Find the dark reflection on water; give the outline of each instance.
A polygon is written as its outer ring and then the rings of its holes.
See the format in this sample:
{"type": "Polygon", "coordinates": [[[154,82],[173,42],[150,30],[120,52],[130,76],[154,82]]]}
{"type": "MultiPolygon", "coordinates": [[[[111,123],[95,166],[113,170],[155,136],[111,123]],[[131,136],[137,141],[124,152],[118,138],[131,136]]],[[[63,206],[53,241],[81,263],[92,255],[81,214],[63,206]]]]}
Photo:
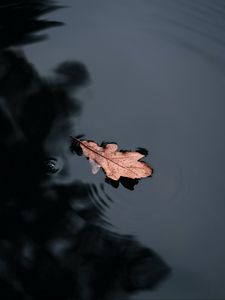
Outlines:
{"type": "Polygon", "coordinates": [[[0,109],[0,123],[1,129],[0,152],[1,167],[0,236],[0,299],[120,299],[142,289],[152,289],[171,271],[166,263],[152,250],[140,244],[132,237],[113,234],[107,228],[104,216],[104,207],[110,199],[107,195],[102,200],[97,187],[79,180],[79,169],[76,176],[72,178],[70,161],[72,154],[70,150],[70,136],[76,134],[73,118],[81,113],[81,104],[72,95],[73,90],[89,83],[89,75],[85,66],[78,62],[64,62],[56,68],[55,77],[47,79],[40,76],[22,53],[5,47],[25,42],[32,42],[38,39],[31,34],[36,31],[59,23],[46,21],[37,22],[37,16],[53,9],[46,1],[18,2],[14,6],[5,2],[0,8],[1,20],[0,89],[1,104],[0,109]]]}

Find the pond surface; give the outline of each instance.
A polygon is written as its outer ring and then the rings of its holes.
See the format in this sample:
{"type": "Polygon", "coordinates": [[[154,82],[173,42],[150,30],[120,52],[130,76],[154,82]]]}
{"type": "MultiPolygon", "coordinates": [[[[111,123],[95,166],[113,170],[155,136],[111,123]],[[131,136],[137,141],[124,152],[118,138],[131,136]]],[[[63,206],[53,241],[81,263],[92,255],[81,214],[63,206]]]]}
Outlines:
{"type": "MultiPolygon", "coordinates": [[[[225,2],[221,0],[116,0],[112,1],[94,0],[67,0],[62,3],[69,6],[48,15],[52,19],[64,22],[64,26],[48,30],[49,38],[42,42],[24,46],[24,53],[42,75],[51,76],[53,69],[63,61],[79,61],[86,65],[90,78],[90,83],[75,91],[73,95],[82,102],[82,113],[70,118],[74,126],[74,135],[85,134],[86,138],[100,143],[104,141],[116,141],[120,148],[132,150],[142,146],[150,151],[147,160],[154,169],[154,177],[141,180],[132,192],[121,186],[116,189],[105,183],[103,171],[94,176],[85,158],[72,155],[68,158],[69,175],[62,173],[53,177],[53,182],[66,184],[78,180],[95,185],[99,195],[95,197],[96,204],[104,208],[104,218],[109,224],[103,225],[115,234],[134,235],[139,242],[157,252],[172,269],[172,274],[155,289],[151,291],[142,291],[132,294],[131,299],[136,300],[159,299],[224,299],[225,257],[225,210],[224,197],[225,139],[225,2]],[[105,193],[113,200],[108,199],[105,193]],[[104,190],[100,188],[103,183],[104,190]]],[[[50,145],[57,154],[58,146],[50,139],[50,145]]],[[[62,131],[62,146],[65,133],[62,131]]]]}

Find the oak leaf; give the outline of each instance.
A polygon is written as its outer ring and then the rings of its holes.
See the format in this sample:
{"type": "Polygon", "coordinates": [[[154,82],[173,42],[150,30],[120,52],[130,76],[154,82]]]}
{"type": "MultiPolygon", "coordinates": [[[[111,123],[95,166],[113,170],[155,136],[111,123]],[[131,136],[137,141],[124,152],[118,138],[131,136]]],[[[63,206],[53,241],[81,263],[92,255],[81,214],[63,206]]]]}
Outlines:
{"type": "Polygon", "coordinates": [[[84,155],[88,158],[92,168],[92,173],[96,174],[101,167],[108,178],[117,181],[122,177],[133,179],[138,179],[151,176],[153,170],[145,161],[139,161],[147,154],[143,154],[137,151],[118,151],[118,146],[114,143],[109,143],[104,145],[104,147],[100,146],[96,143],[92,141],[82,140],[76,138],[72,138],[78,143],[82,150],[84,155]]]}

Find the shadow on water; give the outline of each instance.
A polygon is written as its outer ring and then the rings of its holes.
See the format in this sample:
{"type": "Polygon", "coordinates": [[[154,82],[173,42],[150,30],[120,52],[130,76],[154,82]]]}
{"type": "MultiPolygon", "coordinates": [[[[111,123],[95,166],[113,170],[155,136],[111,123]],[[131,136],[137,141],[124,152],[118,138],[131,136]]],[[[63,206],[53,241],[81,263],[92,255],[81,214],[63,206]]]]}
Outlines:
{"type": "MultiPolygon", "coordinates": [[[[89,75],[85,66],[79,62],[64,62],[55,69],[55,77],[47,79],[40,76],[22,53],[8,47],[39,40],[44,37],[34,36],[34,32],[60,23],[37,19],[40,15],[56,8],[50,1],[18,1],[14,7],[6,3],[0,6],[1,23],[0,82],[0,116],[1,132],[0,149],[1,171],[0,232],[0,299],[119,299],[142,289],[152,289],[171,271],[166,263],[152,250],[141,245],[133,237],[116,235],[105,228],[104,210],[95,204],[94,198],[98,197],[98,188],[93,185],[79,181],[79,169],[76,178],[71,178],[70,166],[69,162],[72,155],[70,148],[70,136],[75,134],[73,121],[81,112],[81,104],[73,95],[73,91],[89,84],[89,75]]],[[[106,196],[105,203],[110,200],[106,196]]]]}

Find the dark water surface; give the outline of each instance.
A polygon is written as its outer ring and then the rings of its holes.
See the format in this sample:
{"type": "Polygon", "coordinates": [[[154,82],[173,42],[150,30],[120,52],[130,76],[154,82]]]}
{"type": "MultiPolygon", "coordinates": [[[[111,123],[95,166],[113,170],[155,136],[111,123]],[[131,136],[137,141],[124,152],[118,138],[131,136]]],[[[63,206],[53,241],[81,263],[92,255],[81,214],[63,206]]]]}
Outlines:
{"type": "MultiPolygon", "coordinates": [[[[8,235],[1,237],[3,258],[10,249],[24,249],[29,261],[29,249],[39,247],[41,257],[41,245],[48,245],[48,254],[39,259],[48,270],[47,258],[51,251],[61,259],[65,249],[78,246],[69,244],[68,240],[82,228],[84,222],[98,223],[114,237],[119,234],[132,235],[147,249],[153,249],[172,270],[171,275],[153,290],[138,290],[130,293],[131,299],[139,300],[156,299],[225,299],[225,234],[224,174],[225,158],[225,2],[221,0],[119,0],[110,1],[96,0],[67,0],[62,3],[69,6],[48,15],[49,19],[64,22],[64,26],[48,30],[49,39],[23,47],[25,54],[41,75],[51,78],[53,69],[63,61],[81,61],[87,68],[80,67],[78,74],[80,81],[74,83],[76,88],[70,92],[70,85],[64,89],[82,104],[82,113],[74,100],[75,106],[68,106],[66,96],[59,91],[60,104],[54,113],[50,113],[52,104],[50,99],[44,106],[37,104],[41,98],[51,99],[53,93],[46,96],[46,90],[35,96],[31,106],[27,108],[27,116],[21,118],[21,123],[27,130],[35,155],[15,149],[13,155],[16,159],[16,178],[34,166],[35,180],[27,175],[17,182],[15,196],[7,196],[14,208],[12,216],[16,216],[19,210],[26,221],[23,226],[31,226],[36,212],[41,216],[30,231],[19,227],[20,218],[15,217],[15,226],[6,227],[3,208],[1,227],[7,228],[8,235]],[[116,189],[104,183],[104,174],[93,175],[85,158],[68,153],[68,139],[71,134],[81,134],[100,143],[104,140],[116,141],[122,149],[148,148],[149,152],[148,161],[155,170],[154,177],[142,180],[132,192],[122,187],[116,189]],[[63,170],[44,180],[35,167],[41,163],[39,147],[44,135],[49,137],[43,144],[46,153],[59,158],[57,164],[63,170]],[[46,129],[51,123],[51,130],[41,133],[43,122],[34,121],[38,109],[43,118],[46,129]],[[69,207],[75,208],[72,213],[61,201],[65,196],[72,199],[69,207]],[[23,199],[22,204],[14,206],[12,197],[23,199]],[[38,201],[40,195],[48,203],[42,207],[38,201]],[[25,235],[18,240],[18,246],[12,245],[21,232],[25,235]],[[32,184],[24,189],[19,187],[26,181],[32,184]],[[60,110],[64,112],[53,122],[54,117],[60,110]],[[56,220],[61,220],[57,226],[51,229],[56,220]],[[103,220],[107,223],[99,222],[100,212],[103,220]],[[28,205],[30,196],[35,201],[28,205]],[[27,165],[19,164],[24,159],[27,165]],[[37,183],[42,182],[41,191],[37,183]],[[28,237],[29,242],[22,242],[28,237]],[[65,226],[64,222],[72,222],[65,226]],[[94,209],[95,204],[100,210],[94,209]]],[[[77,294],[75,299],[94,299],[87,287],[91,280],[87,274],[94,271],[78,260],[70,257],[55,269],[63,274],[64,266],[75,265],[77,269],[78,286],[84,289],[83,294],[77,294]]],[[[88,243],[87,250],[85,245],[81,247],[81,253],[91,252],[92,244],[96,245],[105,233],[87,228],[74,243],[88,243]]],[[[22,288],[32,295],[39,294],[25,277],[25,286],[21,287],[15,278],[13,285],[22,293],[22,288]]],[[[63,283],[57,276],[50,284],[63,284],[68,292],[62,299],[68,299],[70,286],[66,279],[71,277],[66,272],[63,283]]],[[[109,298],[102,296],[96,299],[128,299],[122,294],[114,294],[114,287],[109,298]]],[[[95,247],[97,257],[101,252],[103,261],[108,259],[108,254],[102,254],[100,245],[95,247]]],[[[37,268],[33,267],[35,280],[39,280],[37,268]]],[[[100,265],[94,260],[91,268],[98,269],[100,265]]],[[[112,261],[108,272],[115,272],[112,261]]],[[[35,74],[34,87],[40,83],[35,74]]],[[[107,250],[114,249],[110,239],[107,250]]],[[[0,271],[6,266],[0,260],[0,271]]],[[[19,299],[40,299],[28,296],[19,299]]],[[[49,269],[55,264],[50,258],[49,269]]]]}

